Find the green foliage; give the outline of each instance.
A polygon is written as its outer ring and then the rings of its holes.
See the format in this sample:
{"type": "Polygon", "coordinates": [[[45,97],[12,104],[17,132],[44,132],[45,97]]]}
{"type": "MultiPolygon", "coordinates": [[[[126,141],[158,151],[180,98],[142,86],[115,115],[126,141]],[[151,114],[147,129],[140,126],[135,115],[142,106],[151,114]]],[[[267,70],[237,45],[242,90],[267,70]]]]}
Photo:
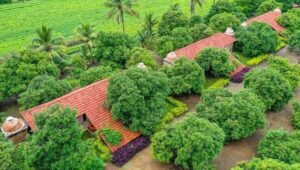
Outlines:
{"type": "Polygon", "coordinates": [[[154,54],[150,51],[146,49],[138,47],[134,47],[130,52],[128,55],[129,60],[126,63],[126,68],[129,68],[131,66],[136,66],[140,63],[144,63],[147,66],[155,70],[158,68],[158,65],[155,59],[154,58],[154,54]]]}
{"type": "Polygon", "coordinates": [[[231,65],[229,58],[229,53],[226,49],[212,48],[206,48],[199,53],[196,58],[196,62],[205,70],[206,75],[209,75],[217,77],[224,76],[228,75],[234,68],[233,65],[231,65]]]}
{"type": "Polygon", "coordinates": [[[298,65],[290,64],[288,60],[279,56],[274,56],[270,58],[268,62],[269,67],[273,68],[280,72],[289,82],[291,85],[292,89],[296,89],[298,87],[300,79],[300,68],[298,65]]]}
{"type": "Polygon", "coordinates": [[[212,167],[211,162],[218,154],[221,150],[223,146],[224,136],[223,130],[215,124],[211,123],[204,119],[200,119],[196,117],[188,117],[183,120],[166,128],[166,129],[156,133],[153,137],[151,146],[152,152],[152,157],[156,160],[166,163],[175,163],[175,165],[181,166],[185,169],[208,169],[212,167]]]}
{"type": "Polygon", "coordinates": [[[278,19],[279,24],[286,28],[288,28],[288,31],[292,33],[298,30],[299,30],[300,20],[300,9],[292,9],[287,12],[283,13],[278,19]]]}
{"type": "Polygon", "coordinates": [[[209,89],[211,90],[212,89],[220,89],[226,87],[228,84],[229,86],[230,80],[228,79],[220,79],[216,81],[216,82],[207,88],[209,89]]]}
{"type": "Polygon", "coordinates": [[[209,90],[205,92],[202,96],[202,102],[198,105],[196,109],[199,117],[207,119],[211,122],[218,124],[224,131],[226,135],[226,141],[242,139],[247,137],[255,133],[257,129],[262,129],[265,124],[265,106],[257,96],[253,93],[247,90],[243,90],[236,94],[231,94],[230,92],[223,89],[217,90],[209,90]]]}
{"type": "Polygon", "coordinates": [[[21,93],[19,98],[18,101],[21,110],[25,110],[33,107],[46,102],[50,101],[67,93],[71,91],[72,90],[72,86],[66,81],[58,80],[54,77],[52,76],[48,76],[42,75],[44,76],[38,76],[32,79],[29,84],[25,92],[21,93]]]}
{"type": "Polygon", "coordinates": [[[296,170],[300,168],[300,164],[294,164],[290,165],[279,161],[274,159],[263,159],[255,158],[248,162],[245,161],[238,163],[238,165],[231,170],[296,170]]]}
{"type": "Polygon", "coordinates": [[[165,57],[167,54],[175,49],[173,43],[173,38],[170,36],[162,36],[158,38],[157,43],[157,52],[161,57],[165,57]]]}
{"type": "Polygon", "coordinates": [[[159,72],[134,67],[118,74],[113,75],[109,80],[108,97],[108,101],[112,108],[112,114],[115,118],[124,122],[126,126],[127,126],[134,131],[139,131],[146,135],[150,135],[155,131],[156,127],[164,116],[165,114],[163,111],[165,101],[170,91],[168,85],[167,77],[163,74],[159,72]]]}
{"type": "Polygon", "coordinates": [[[162,127],[167,123],[169,123],[174,120],[175,117],[179,117],[180,116],[188,111],[188,108],[186,104],[175,99],[171,97],[168,97],[166,101],[166,109],[167,113],[162,120],[162,127]]]}
{"type": "Polygon", "coordinates": [[[126,55],[133,47],[137,45],[137,40],[133,39],[135,38],[130,37],[126,34],[116,33],[110,33],[100,32],[97,37],[95,46],[96,50],[95,58],[100,62],[100,63],[106,60],[106,61],[110,61],[116,63],[122,67],[125,66],[126,61],[128,60],[128,56],[126,55]]]}
{"type": "Polygon", "coordinates": [[[80,85],[83,87],[95,82],[99,80],[101,80],[111,75],[114,71],[111,67],[107,66],[99,66],[97,67],[93,67],[81,73],[80,76],[79,81],[80,79],[80,85]]]}
{"type": "Polygon", "coordinates": [[[35,169],[62,169],[87,170],[92,167],[100,170],[104,169],[103,162],[96,154],[95,149],[86,142],[81,139],[83,133],[83,129],[77,122],[75,116],[77,112],[68,108],[64,108],[58,105],[54,105],[48,109],[36,115],[35,121],[37,129],[28,141],[21,144],[20,148],[23,159],[26,165],[35,169]]]}
{"type": "Polygon", "coordinates": [[[119,145],[122,140],[122,134],[119,132],[115,130],[108,127],[107,127],[105,128],[104,128],[100,130],[102,135],[104,136],[105,140],[109,143],[114,146],[117,145],[119,145]]]}
{"type": "Polygon", "coordinates": [[[163,15],[159,24],[159,28],[158,29],[159,35],[163,36],[164,35],[170,35],[173,30],[178,27],[186,27],[188,23],[188,18],[181,12],[183,11],[178,10],[176,11],[170,10],[163,15]]]}
{"type": "Polygon", "coordinates": [[[266,54],[261,54],[263,55],[260,55],[256,57],[254,57],[247,61],[246,64],[248,66],[253,67],[260,64],[269,58],[270,55],[266,54]]]}
{"type": "Polygon", "coordinates": [[[223,12],[225,13],[220,13],[215,15],[210,18],[209,23],[209,27],[213,29],[214,32],[225,32],[225,30],[229,27],[234,28],[234,29],[238,27],[241,23],[241,21],[234,15],[229,13],[223,12]]]}
{"type": "Polygon", "coordinates": [[[14,161],[15,148],[12,142],[5,139],[1,133],[0,135],[0,163],[1,161],[0,168],[2,170],[7,170],[14,169],[15,167],[15,159],[14,161]]]}
{"type": "Polygon", "coordinates": [[[284,6],[280,3],[279,3],[275,0],[269,0],[262,2],[259,6],[256,11],[257,15],[260,15],[270,11],[276,10],[274,9],[279,8],[281,9],[284,6]]]}
{"type": "Polygon", "coordinates": [[[258,149],[258,153],[260,157],[264,159],[267,158],[278,159],[276,160],[282,161],[289,164],[298,163],[300,163],[300,156],[299,158],[300,150],[300,132],[298,131],[294,131],[289,134],[287,131],[281,130],[272,130],[268,131],[263,139],[259,144],[258,149]]]}
{"type": "Polygon", "coordinates": [[[293,107],[292,122],[294,128],[298,130],[300,130],[300,104],[298,102],[294,102],[292,103],[293,107]]]}
{"type": "Polygon", "coordinates": [[[109,149],[104,142],[102,142],[100,138],[92,138],[87,140],[90,144],[88,145],[94,146],[96,151],[97,156],[105,162],[111,161],[112,157],[112,155],[109,149]]]}
{"type": "Polygon", "coordinates": [[[300,30],[298,31],[297,31],[291,35],[288,41],[289,46],[294,49],[299,50],[300,50],[300,30]]]}
{"type": "Polygon", "coordinates": [[[237,31],[236,36],[240,42],[242,46],[242,50],[244,55],[248,57],[252,57],[273,52],[275,52],[277,47],[279,44],[279,38],[277,32],[273,30],[270,26],[264,23],[256,22],[253,23],[245,28],[241,28],[237,31]]]}
{"type": "Polygon", "coordinates": [[[190,17],[188,21],[188,26],[191,27],[192,27],[198,24],[202,24],[203,22],[203,20],[201,16],[199,15],[194,15],[190,17]]]}
{"type": "Polygon", "coordinates": [[[33,78],[39,75],[43,75],[45,74],[51,76],[58,77],[59,71],[57,66],[51,62],[47,54],[34,52],[30,51],[26,51],[18,55],[13,55],[12,58],[0,65],[0,101],[4,101],[6,99],[10,97],[18,96],[18,95],[26,90],[29,83],[33,78]]]}
{"type": "Polygon", "coordinates": [[[197,41],[208,37],[214,34],[213,33],[213,32],[211,28],[204,24],[198,24],[194,25],[195,26],[189,28],[189,30],[190,34],[193,39],[193,41],[197,41]]]}
{"type": "Polygon", "coordinates": [[[295,4],[297,0],[276,0],[277,2],[282,4],[283,6],[283,11],[285,12],[292,8],[294,2],[295,4]]]}
{"type": "Polygon", "coordinates": [[[169,79],[169,85],[171,89],[172,94],[175,95],[179,95],[188,94],[192,92],[199,94],[201,94],[202,90],[203,90],[205,81],[205,77],[203,69],[194,61],[192,61],[184,57],[181,57],[175,61],[172,67],[165,67],[163,70],[168,77],[169,79]]]}
{"type": "Polygon", "coordinates": [[[250,17],[254,15],[256,10],[257,10],[259,6],[263,1],[264,0],[235,0],[235,2],[237,6],[242,12],[246,14],[247,17],[250,17]]]}
{"type": "Polygon", "coordinates": [[[287,79],[278,71],[272,68],[267,68],[269,69],[254,69],[249,73],[245,76],[244,85],[245,88],[248,88],[252,90],[260,97],[262,101],[265,105],[267,109],[269,109],[277,111],[281,109],[284,105],[286,105],[293,95],[292,90],[293,92],[291,85],[287,79]]]}
{"type": "Polygon", "coordinates": [[[173,38],[172,40],[174,49],[178,49],[187,45],[191,44],[193,41],[193,39],[190,34],[188,29],[183,27],[178,27],[174,29],[173,29],[171,33],[171,37],[173,38]]]}

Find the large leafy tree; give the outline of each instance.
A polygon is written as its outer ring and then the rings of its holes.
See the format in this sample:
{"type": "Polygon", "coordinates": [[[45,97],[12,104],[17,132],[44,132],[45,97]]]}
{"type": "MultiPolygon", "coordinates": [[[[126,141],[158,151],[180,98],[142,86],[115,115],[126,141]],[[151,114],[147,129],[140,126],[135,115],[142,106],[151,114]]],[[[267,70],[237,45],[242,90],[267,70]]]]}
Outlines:
{"type": "Polygon", "coordinates": [[[109,81],[108,96],[108,101],[111,106],[112,110],[112,114],[116,119],[121,120],[131,129],[135,131],[139,131],[146,135],[150,135],[156,130],[157,126],[165,114],[164,111],[164,107],[165,101],[169,93],[169,89],[167,79],[167,77],[162,73],[136,67],[132,67],[126,71],[112,76],[109,81]]]}
{"type": "Polygon", "coordinates": [[[112,62],[117,64],[121,67],[124,67],[127,60],[128,60],[128,56],[126,55],[133,47],[137,45],[137,40],[131,37],[126,34],[114,33],[110,33],[100,32],[98,35],[96,42],[95,49],[96,47],[96,52],[95,56],[97,60],[101,63],[102,62],[108,62],[106,61],[112,62]]]}
{"type": "Polygon", "coordinates": [[[195,26],[189,28],[189,30],[190,34],[193,39],[193,41],[197,41],[203,39],[212,35],[213,35],[213,30],[211,28],[204,24],[198,24],[194,25],[195,26]]]}
{"type": "Polygon", "coordinates": [[[219,90],[210,90],[205,92],[202,96],[202,101],[197,107],[197,112],[199,117],[208,119],[211,122],[218,124],[225,132],[227,141],[240,139],[245,138],[255,133],[257,129],[263,128],[265,124],[265,106],[257,96],[253,93],[247,90],[243,90],[236,94],[232,94],[228,91],[221,89],[219,90]]]}
{"type": "Polygon", "coordinates": [[[268,62],[269,67],[273,68],[280,72],[289,82],[291,85],[292,89],[294,89],[298,87],[300,79],[300,68],[298,65],[290,64],[288,60],[282,57],[278,56],[273,56],[275,57],[271,57],[268,62]]]}
{"type": "Polygon", "coordinates": [[[194,14],[195,13],[195,9],[196,5],[200,5],[198,6],[203,7],[204,3],[204,0],[190,0],[190,8],[191,14],[194,14]]]}
{"type": "Polygon", "coordinates": [[[231,170],[295,170],[300,169],[300,164],[294,164],[290,165],[279,161],[274,159],[263,159],[255,158],[248,162],[245,161],[238,163],[238,165],[231,170]]]}
{"type": "Polygon", "coordinates": [[[224,138],[224,133],[221,128],[205,119],[200,119],[196,117],[189,117],[179,122],[168,127],[166,129],[156,133],[153,137],[151,147],[152,151],[152,155],[154,159],[165,163],[174,163],[177,165],[181,166],[185,169],[207,169],[212,168],[211,162],[220,152],[223,146],[224,138]]]}
{"type": "Polygon", "coordinates": [[[127,54],[129,59],[126,63],[126,68],[128,68],[132,66],[136,66],[140,63],[142,63],[151,68],[155,70],[158,68],[158,65],[154,57],[154,54],[150,51],[146,49],[138,47],[135,47],[127,54]]]}
{"type": "Polygon", "coordinates": [[[218,77],[221,76],[225,76],[229,74],[234,68],[232,64],[230,62],[230,56],[229,52],[225,49],[215,48],[206,48],[199,53],[196,58],[196,62],[204,69],[207,75],[212,76],[218,77]]]}
{"type": "Polygon", "coordinates": [[[28,141],[24,143],[20,146],[21,152],[26,165],[33,168],[38,169],[48,169],[52,170],[57,169],[69,169],[80,170],[97,169],[101,170],[104,169],[103,165],[103,161],[97,157],[95,151],[92,147],[87,144],[87,142],[82,140],[83,129],[77,122],[75,117],[76,111],[57,105],[55,105],[39,114],[35,117],[35,121],[37,129],[28,141]]]}
{"type": "Polygon", "coordinates": [[[265,1],[261,3],[256,11],[257,14],[260,15],[266,12],[275,10],[277,8],[282,8],[283,5],[280,3],[279,3],[275,0],[269,0],[265,1]]]}
{"type": "Polygon", "coordinates": [[[287,131],[281,130],[269,130],[263,139],[259,144],[258,149],[258,153],[261,158],[270,158],[285,162],[291,164],[296,163],[300,163],[300,156],[299,158],[300,150],[300,132],[298,131],[294,131],[289,134],[287,131]]]}
{"type": "Polygon", "coordinates": [[[117,22],[122,24],[123,33],[125,33],[125,20],[124,18],[126,14],[130,16],[136,17],[138,18],[139,16],[138,12],[133,8],[136,6],[137,6],[136,0],[107,0],[104,4],[106,8],[107,8],[111,9],[107,12],[107,18],[117,17],[116,18],[117,22]]]}
{"type": "Polygon", "coordinates": [[[262,54],[270,53],[275,51],[279,44],[279,37],[276,31],[275,31],[268,25],[264,23],[259,22],[255,22],[245,28],[242,28],[237,31],[236,36],[241,44],[243,53],[246,56],[251,57],[255,57],[262,54]]]}
{"type": "Polygon", "coordinates": [[[108,66],[99,66],[97,67],[93,67],[81,73],[79,77],[80,83],[81,86],[83,87],[88,85],[97,81],[105,78],[111,75],[115,70],[108,66]]]}
{"type": "Polygon", "coordinates": [[[170,89],[171,87],[172,94],[177,95],[188,94],[192,92],[199,94],[201,94],[202,90],[203,90],[205,81],[205,77],[203,69],[194,61],[189,60],[183,57],[176,60],[172,67],[166,67],[164,70],[169,79],[170,89]]]}
{"type": "Polygon", "coordinates": [[[282,4],[283,6],[283,11],[286,12],[287,11],[293,7],[293,3],[296,3],[297,0],[276,0],[277,2],[282,4]]]}
{"type": "Polygon", "coordinates": [[[12,142],[5,139],[1,133],[0,138],[0,159],[1,163],[0,165],[0,169],[5,170],[13,170],[15,168],[16,164],[15,159],[14,161],[15,148],[12,142]]]}
{"type": "Polygon", "coordinates": [[[173,30],[174,29],[178,27],[186,27],[188,23],[188,18],[183,14],[184,13],[180,10],[173,11],[175,10],[169,10],[163,15],[159,24],[159,30],[158,28],[159,35],[163,36],[164,35],[170,35],[173,30]]]}
{"type": "Polygon", "coordinates": [[[247,17],[250,17],[254,15],[256,10],[263,1],[264,0],[235,0],[235,2],[238,8],[242,10],[242,12],[246,14],[247,17]]]}
{"type": "Polygon", "coordinates": [[[3,101],[11,97],[16,97],[20,94],[26,90],[29,83],[33,78],[39,75],[44,75],[44,74],[56,77],[58,77],[59,73],[59,69],[58,69],[57,65],[53,64],[49,58],[47,54],[39,52],[28,51],[24,51],[19,55],[15,55],[0,65],[0,101],[3,101]]]}
{"type": "Polygon", "coordinates": [[[274,111],[279,110],[285,105],[286,105],[293,95],[292,90],[293,92],[290,82],[278,71],[272,68],[269,68],[265,69],[254,69],[249,73],[245,76],[244,84],[245,88],[248,88],[254,91],[261,99],[263,103],[265,103],[267,109],[276,110],[274,111]]]}
{"type": "Polygon", "coordinates": [[[288,28],[288,32],[290,33],[294,33],[294,32],[299,30],[300,20],[300,9],[292,9],[287,12],[283,13],[278,19],[279,24],[287,28],[288,28]]]}
{"type": "Polygon", "coordinates": [[[52,76],[42,75],[43,76],[38,76],[32,79],[29,84],[25,92],[21,93],[18,102],[20,104],[20,108],[23,110],[27,109],[52,100],[65,94],[72,90],[72,87],[67,81],[59,80],[52,76]]]}
{"type": "Polygon", "coordinates": [[[62,57],[64,54],[64,42],[63,38],[54,38],[53,35],[53,29],[48,27],[44,25],[40,28],[36,30],[38,37],[33,39],[32,42],[32,47],[38,51],[48,52],[47,53],[52,57],[62,57]]]}
{"type": "Polygon", "coordinates": [[[288,42],[289,46],[293,49],[297,51],[300,51],[300,30],[298,31],[297,31],[290,36],[288,42]]]}
{"type": "Polygon", "coordinates": [[[215,32],[223,32],[227,29],[226,28],[230,27],[235,29],[236,28],[241,24],[241,22],[235,15],[228,13],[222,13],[214,15],[211,19],[210,17],[209,25],[214,31],[215,32]]]}

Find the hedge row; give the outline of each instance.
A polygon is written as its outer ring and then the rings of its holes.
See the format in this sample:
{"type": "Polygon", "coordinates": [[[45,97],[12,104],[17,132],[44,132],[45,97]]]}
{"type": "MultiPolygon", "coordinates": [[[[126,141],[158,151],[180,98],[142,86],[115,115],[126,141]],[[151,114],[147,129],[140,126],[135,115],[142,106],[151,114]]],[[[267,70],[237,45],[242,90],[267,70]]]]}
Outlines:
{"type": "Polygon", "coordinates": [[[175,117],[179,117],[180,116],[189,110],[188,109],[188,108],[186,104],[179,101],[171,97],[169,97],[168,96],[167,101],[169,104],[174,106],[165,116],[163,119],[163,124],[166,123],[168,123],[174,120],[175,117]]]}
{"type": "Polygon", "coordinates": [[[251,59],[248,61],[247,61],[246,65],[252,67],[257,65],[261,63],[267,59],[269,58],[269,54],[265,54],[261,55],[257,57],[255,57],[251,59]]]}
{"type": "Polygon", "coordinates": [[[212,85],[207,88],[210,89],[217,89],[227,87],[225,86],[229,85],[230,81],[227,79],[220,79],[212,85]]]}

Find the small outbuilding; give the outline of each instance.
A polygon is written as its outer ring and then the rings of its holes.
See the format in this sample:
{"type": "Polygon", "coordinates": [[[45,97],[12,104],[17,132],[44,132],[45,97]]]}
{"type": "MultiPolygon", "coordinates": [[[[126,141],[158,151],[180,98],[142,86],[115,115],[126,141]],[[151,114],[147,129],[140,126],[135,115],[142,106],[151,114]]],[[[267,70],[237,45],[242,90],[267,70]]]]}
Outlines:
{"type": "Polygon", "coordinates": [[[5,137],[11,140],[16,143],[17,143],[25,139],[27,134],[27,129],[28,127],[22,119],[13,117],[9,116],[11,117],[7,117],[5,121],[2,126],[1,130],[5,137]]]}

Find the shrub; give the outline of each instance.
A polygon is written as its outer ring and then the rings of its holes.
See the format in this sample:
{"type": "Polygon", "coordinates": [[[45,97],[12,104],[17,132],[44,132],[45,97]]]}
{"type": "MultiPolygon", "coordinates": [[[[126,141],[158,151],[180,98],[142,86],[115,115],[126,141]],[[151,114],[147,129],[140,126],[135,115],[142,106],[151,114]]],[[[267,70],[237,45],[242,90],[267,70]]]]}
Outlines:
{"type": "Polygon", "coordinates": [[[220,79],[212,85],[207,88],[210,89],[218,89],[226,87],[228,84],[229,86],[230,81],[227,79],[220,79]]]}
{"type": "Polygon", "coordinates": [[[117,145],[119,145],[122,140],[122,134],[119,132],[113,129],[107,127],[102,129],[101,128],[101,133],[104,137],[106,141],[110,144],[114,146],[117,145]]]}
{"type": "Polygon", "coordinates": [[[194,61],[188,59],[184,57],[180,57],[179,59],[175,60],[175,61],[172,67],[165,67],[163,70],[168,77],[169,79],[169,84],[171,91],[173,95],[177,95],[188,94],[192,92],[199,94],[201,94],[202,91],[204,86],[205,81],[205,77],[203,69],[194,61]]]}
{"type": "Polygon", "coordinates": [[[173,98],[169,97],[167,98],[167,102],[168,102],[173,105],[175,106],[171,111],[170,109],[170,114],[171,112],[173,116],[174,114],[174,117],[176,117],[180,116],[187,111],[188,111],[188,108],[186,104],[179,101],[173,98]]]}
{"type": "Polygon", "coordinates": [[[93,138],[86,140],[91,143],[90,145],[95,147],[96,152],[97,156],[105,162],[111,161],[112,159],[112,155],[109,149],[101,140],[102,139],[96,138],[93,138]]]}
{"type": "Polygon", "coordinates": [[[242,47],[243,54],[248,57],[252,57],[273,52],[275,52],[279,44],[279,37],[276,31],[275,31],[268,25],[264,23],[256,22],[252,23],[252,24],[245,28],[241,28],[236,32],[236,36],[240,43],[242,47]]]}
{"type": "Polygon", "coordinates": [[[279,161],[274,159],[263,159],[255,158],[248,162],[246,161],[239,162],[237,166],[232,169],[233,170],[296,170],[300,168],[300,164],[294,164],[290,165],[279,161]]]}
{"type": "Polygon", "coordinates": [[[234,29],[238,27],[241,23],[241,22],[235,15],[228,13],[220,13],[215,15],[211,18],[210,19],[209,23],[209,27],[213,29],[214,32],[223,32],[229,27],[234,28],[234,29]]]}
{"type": "Polygon", "coordinates": [[[288,80],[280,73],[276,70],[272,68],[267,68],[269,69],[254,69],[249,73],[247,74],[245,79],[244,82],[244,87],[247,88],[251,89],[261,98],[262,102],[264,102],[267,108],[268,109],[275,110],[275,111],[279,110],[285,105],[286,105],[293,95],[292,91],[293,91],[291,86],[288,80]]]}
{"type": "Polygon", "coordinates": [[[288,43],[291,48],[297,50],[295,49],[300,50],[300,30],[298,31],[297,31],[291,35],[288,41],[288,43]]]}
{"type": "Polygon", "coordinates": [[[237,72],[233,73],[231,79],[233,82],[238,83],[242,83],[244,79],[246,73],[247,73],[251,71],[251,68],[247,67],[243,67],[242,69],[237,72]]]}
{"type": "Polygon", "coordinates": [[[251,59],[247,61],[246,65],[250,67],[252,67],[260,64],[264,61],[269,58],[269,55],[267,54],[262,54],[264,55],[260,55],[251,59]]]}
{"type": "Polygon", "coordinates": [[[293,105],[292,123],[294,128],[298,130],[300,130],[300,104],[296,102],[293,102],[292,106],[293,105]]]}
{"type": "Polygon", "coordinates": [[[124,146],[115,151],[113,154],[112,162],[118,166],[120,167],[130,160],[134,155],[146,147],[150,145],[150,140],[146,137],[142,136],[140,137],[135,139],[130,142],[124,146]]]}
{"type": "Polygon", "coordinates": [[[243,90],[236,94],[233,94],[226,90],[222,89],[216,90],[210,90],[206,91],[202,96],[202,101],[196,108],[198,117],[200,117],[209,120],[210,122],[218,124],[224,131],[226,136],[226,141],[242,139],[247,137],[255,133],[257,129],[262,129],[265,124],[265,106],[261,101],[255,94],[248,90],[243,90]]]}
{"type": "Polygon", "coordinates": [[[207,120],[194,117],[188,117],[182,121],[172,125],[161,131],[156,133],[153,137],[151,147],[152,153],[152,157],[156,160],[166,163],[174,163],[181,166],[185,169],[204,169],[211,166],[211,162],[217,155],[221,150],[223,146],[224,136],[223,130],[215,124],[211,123],[207,120]]]}
{"type": "Polygon", "coordinates": [[[289,134],[289,133],[283,130],[271,130],[269,131],[268,131],[263,139],[259,144],[258,148],[258,152],[259,156],[263,159],[268,158],[276,159],[284,162],[290,164],[296,163],[300,163],[300,156],[299,158],[300,150],[300,131],[293,131],[293,132],[289,134]]]}
{"type": "Polygon", "coordinates": [[[211,75],[216,77],[225,76],[229,74],[234,68],[233,65],[231,65],[229,58],[230,54],[229,53],[226,49],[214,48],[206,48],[199,53],[196,58],[196,62],[205,70],[206,75],[211,75]]]}

